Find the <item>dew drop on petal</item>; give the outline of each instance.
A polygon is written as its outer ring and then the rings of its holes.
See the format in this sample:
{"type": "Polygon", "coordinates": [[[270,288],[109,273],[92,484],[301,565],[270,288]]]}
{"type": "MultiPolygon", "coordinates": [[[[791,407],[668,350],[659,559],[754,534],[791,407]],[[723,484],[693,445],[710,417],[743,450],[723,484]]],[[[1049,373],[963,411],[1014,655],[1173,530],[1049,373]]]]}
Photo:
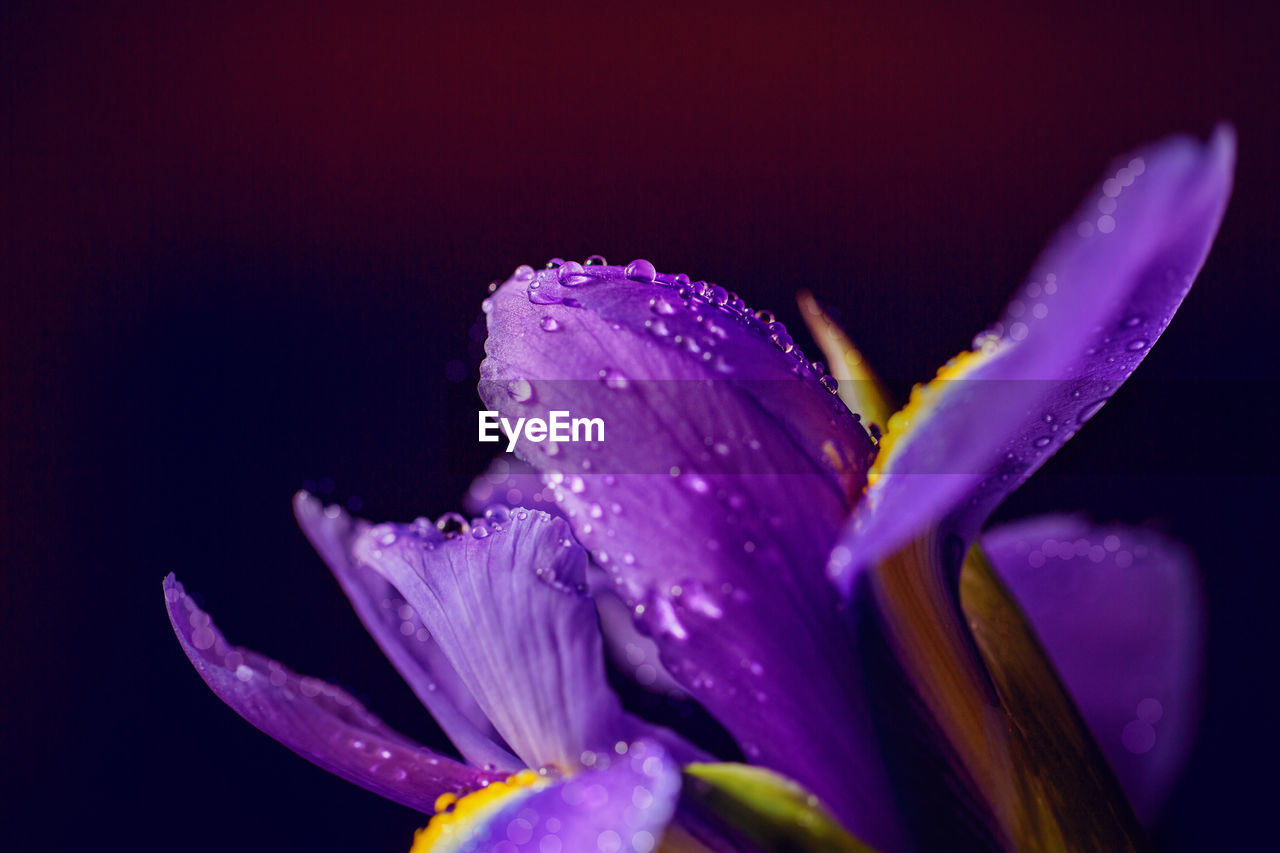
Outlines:
{"type": "Polygon", "coordinates": [[[651,283],[656,279],[656,270],[653,264],[646,260],[642,259],[636,259],[626,266],[624,274],[627,279],[640,282],[651,283]]]}
{"type": "Polygon", "coordinates": [[[515,379],[508,382],[506,389],[510,398],[516,402],[521,403],[527,402],[533,398],[533,391],[530,381],[523,379],[515,379]]]}
{"type": "Polygon", "coordinates": [[[557,279],[562,286],[572,287],[580,285],[590,280],[584,273],[582,265],[573,261],[569,261],[562,264],[557,271],[557,279]]]}

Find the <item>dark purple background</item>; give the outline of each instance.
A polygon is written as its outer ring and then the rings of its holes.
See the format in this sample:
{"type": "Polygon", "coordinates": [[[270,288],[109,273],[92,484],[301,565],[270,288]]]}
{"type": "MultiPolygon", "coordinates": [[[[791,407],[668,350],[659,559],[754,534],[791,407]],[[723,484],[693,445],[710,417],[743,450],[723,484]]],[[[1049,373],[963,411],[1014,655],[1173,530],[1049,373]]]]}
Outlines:
{"type": "Polygon", "coordinates": [[[536,3],[409,11],[417,4],[272,4],[97,3],[7,5],[0,15],[0,453],[3,710],[5,836],[44,850],[115,840],[135,849],[406,849],[419,817],[326,775],[275,745],[222,706],[192,672],[166,625],[159,580],[171,569],[204,599],[231,639],[351,687],[390,723],[427,739],[438,737],[292,524],[288,498],[304,481],[330,477],[377,519],[449,511],[486,455],[474,441],[474,386],[446,381],[448,361],[476,362],[469,333],[487,282],[523,263],[598,253],[715,279],[798,326],[791,293],[806,285],[830,302],[900,394],[960,348],[997,313],[1040,246],[1114,154],[1175,129],[1204,133],[1221,117],[1236,122],[1241,146],[1237,191],[1212,258],[1173,326],[1129,387],[1001,511],[1002,518],[1052,509],[1086,510],[1105,520],[1157,520],[1196,549],[1204,567],[1212,633],[1204,736],[1156,838],[1162,847],[1190,850],[1243,842],[1272,824],[1275,763],[1276,423],[1277,141],[1275,21],[1239,7],[1076,5],[1035,12],[1013,3],[946,12],[810,4],[787,12],[696,3],[642,4],[550,14],[536,3]]]}

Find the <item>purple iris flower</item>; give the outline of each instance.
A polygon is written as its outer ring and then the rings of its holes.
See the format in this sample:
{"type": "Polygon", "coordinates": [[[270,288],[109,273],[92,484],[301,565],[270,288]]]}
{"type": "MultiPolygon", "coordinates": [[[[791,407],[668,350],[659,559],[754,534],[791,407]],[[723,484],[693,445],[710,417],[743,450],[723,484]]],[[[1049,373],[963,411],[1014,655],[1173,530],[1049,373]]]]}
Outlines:
{"type": "Polygon", "coordinates": [[[1022,849],[1135,847],[1183,763],[1195,726],[1201,628],[1195,569],[1186,551],[1158,534],[1055,515],[982,531],[993,510],[1103,405],[1163,332],[1205,259],[1230,195],[1235,138],[1223,127],[1206,142],[1175,136],[1120,160],[1049,245],[1001,319],[896,411],[851,343],[807,294],[800,306],[831,367],[806,360],[781,324],[717,285],[658,272],[646,261],[611,267],[600,258],[520,268],[484,302],[489,334],[479,390],[486,407],[512,422],[567,412],[603,421],[604,440],[546,441],[525,433],[467,496],[478,518],[372,525],[301,493],[294,503],[299,522],[378,643],[458,749],[462,761],[433,752],[388,729],[345,692],[227,643],[171,576],[164,585],[171,618],[185,650],[207,683],[244,718],[308,759],[375,792],[435,816],[414,850],[715,850],[770,846],[769,831],[794,830],[796,849],[907,849],[950,842],[1022,849]],[[605,679],[605,646],[643,685],[678,690],[702,705],[733,737],[749,765],[721,764],[682,737],[627,712],[605,679]]]}

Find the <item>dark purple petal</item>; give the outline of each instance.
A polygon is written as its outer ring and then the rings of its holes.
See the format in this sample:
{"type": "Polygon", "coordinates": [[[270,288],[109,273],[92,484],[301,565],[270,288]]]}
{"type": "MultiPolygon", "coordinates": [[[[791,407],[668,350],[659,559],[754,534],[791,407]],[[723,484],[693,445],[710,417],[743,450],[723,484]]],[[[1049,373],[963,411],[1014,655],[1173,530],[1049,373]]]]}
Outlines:
{"type": "Polygon", "coordinates": [[[329,507],[302,491],[294,499],[295,514],[301,528],[336,577],[365,627],[464,757],[472,764],[508,771],[518,770],[524,765],[494,740],[491,726],[413,610],[391,583],[370,568],[357,564],[351,551],[355,541],[370,525],[345,513],[336,505],[329,507]]]}
{"type": "Polygon", "coordinates": [[[615,742],[637,735],[645,727],[627,716],[606,680],[596,610],[586,588],[586,555],[562,520],[521,508],[467,525],[458,518],[456,531],[445,534],[429,524],[375,526],[361,535],[355,545],[356,558],[392,582],[416,612],[480,708],[513,751],[530,767],[554,766],[565,772],[577,767],[583,752],[609,750],[615,742]]]}
{"type": "Polygon", "coordinates": [[[859,835],[879,844],[896,838],[878,749],[870,732],[849,631],[822,571],[830,548],[862,485],[873,447],[861,426],[814,372],[779,326],[767,327],[720,288],[666,275],[653,276],[647,264],[636,262],[629,276],[619,267],[517,272],[487,303],[489,330],[480,390],[487,406],[512,421],[560,410],[605,421],[604,442],[518,443],[515,450],[544,474],[573,530],[598,565],[613,574],[619,595],[658,644],[668,671],[738,739],[751,760],[779,770],[812,790],[859,835]]]}
{"type": "Polygon", "coordinates": [[[990,531],[981,540],[988,557],[1021,606],[1141,817],[1152,819],[1185,761],[1196,728],[1203,645],[1203,610],[1195,565],[1185,549],[1153,531],[1094,526],[1077,517],[1055,516],[1027,520],[990,531]]]}
{"type": "Polygon", "coordinates": [[[947,518],[948,530],[969,541],[993,508],[1085,423],[1132,372],[1168,324],[1205,259],[1229,198],[1235,155],[1234,135],[1228,128],[1219,128],[1206,145],[1187,137],[1173,137],[1121,160],[1051,243],[998,324],[975,340],[975,350],[952,361],[931,384],[915,389],[910,405],[890,420],[872,484],[846,538],[855,557],[839,575],[845,584],[857,566],[876,560],[947,518]]]}
{"type": "Polygon", "coordinates": [[[229,645],[205,612],[201,611],[171,574],[164,582],[166,604],[174,630],[193,665],[212,690],[247,721],[300,755],[327,770],[376,793],[417,810],[430,813],[439,794],[475,789],[493,776],[434,753],[390,729],[344,691],[318,679],[298,675],[278,663],[250,650],[229,645]]]}
{"type": "MultiPolygon", "coordinates": [[[[469,820],[456,820],[441,834],[432,851],[487,851],[491,853],[652,853],[660,848],[664,833],[675,812],[681,787],[680,764],[657,744],[643,741],[620,745],[625,753],[601,755],[593,768],[553,784],[538,784],[509,793],[501,801],[501,809],[479,811],[469,820]]],[[[420,838],[413,851],[417,853],[425,839],[420,838]]]]}

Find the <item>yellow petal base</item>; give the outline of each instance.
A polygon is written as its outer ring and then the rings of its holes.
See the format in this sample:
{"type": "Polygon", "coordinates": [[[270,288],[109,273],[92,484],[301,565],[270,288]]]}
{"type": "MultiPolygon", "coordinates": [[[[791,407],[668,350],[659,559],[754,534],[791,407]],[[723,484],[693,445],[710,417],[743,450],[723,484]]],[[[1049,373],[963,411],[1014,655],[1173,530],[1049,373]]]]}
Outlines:
{"type": "Polygon", "coordinates": [[[525,798],[551,784],[551,780],[527,768],[509,777],[504,781],[496,781],[460,798],[453,794],[447,793],[440,796],[435,803],[437,813],[424,829],[417,830],[410,853],[451,853],[472,839],[480,828],[495,814],[516,800],[525,798]]]}

